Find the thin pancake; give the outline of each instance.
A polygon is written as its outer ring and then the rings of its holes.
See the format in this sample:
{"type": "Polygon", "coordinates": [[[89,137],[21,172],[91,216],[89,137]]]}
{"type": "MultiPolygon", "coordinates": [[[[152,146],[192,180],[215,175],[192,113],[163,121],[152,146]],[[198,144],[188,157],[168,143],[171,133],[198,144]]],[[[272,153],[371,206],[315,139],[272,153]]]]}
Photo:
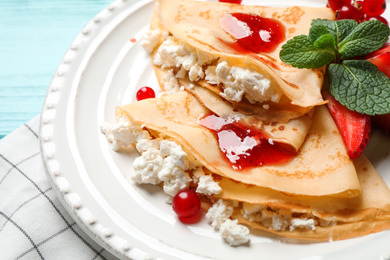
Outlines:
{"type": "Polygon", "coordinates": [[[295,214],[306,214],[303,216],[311,216],[319,221],[332,222],[329,226],[318,226],[313,230],[300,229],[293,232],[288,230],[282,231],[274,230],[265,226],[261,222],[250,221],[241,214],[241,211],[236,210],[234,217],[253,228],[263,230],[291,238],[317,240],[338,240],[351,238],[385,230],[390,228],[390,191],[386,184],[366,157],[362,156],[354,160],[362,189],[359,197],[353,198],[317,197],[291,197],[284,194],[236,182],[226,179],[220,179],[219,183],[223,191],[218,197],[231,200],[263,205],[266,208],[284,210],[284,215],[286,215],[286,211],[295,214]]]}
{"type": "Polygon", "coordinates": [[[353,163],[348,156],[340,135],[326,107],[320,105],[313,116],[313,124],[304,143],[294,159],[283,165],[256,167],[243,171],[234,170],[229,163],[223,156],[219,148],[218,140],[212,132],[198,123],[198,119],[203,115],[210,113],[196,98],[183,90],[174,94],[159,99],[149,99],[117,108],[117,115],[125,114],[133,121],[143,124],[149,130],[163,137],[169,137],[181,145],[188,153],[192,155],[211,172],[234,180],[291,194],[302,195],[320,196],[329,195],[349,197],[359,196],[360,186],[353,163]]]}
{"type": "MultiPolygon", "coordinates": [[[[255,14],[262,17],[278,19],[286,28],[286,41],[294,36],[308,33],[311,21],[316,18],[329,19],[334,19],[334,13],[328,8],[293,7],[279,8],[227,4],[215,2],[209,2],[165,0],[160,0],[157,4],[158,21],[165,30],[169,31],[178,42],[186,44],[195,53],[202,53],[228,62],[229,65],[246,68],[260,73],[270,80],[272,87],[283,93],[284,97],[279,102],[281,106],[293,105],[305,108],[309,108],[324,103],[320,92],[324,76],[324,69],[310,70],[293,68],[280,61],[279,52],[283,42],[272,53],[266,53],[243,55],[239,53],[233,48],[229,47],[236,42],[234,38],[223,30],[220,25],[220,19],[229,13],[246,13],[255,14]]],[[[247,102],[233,102],[241,108],[249,110],[252,105],[247,102]]],[[[200,83],[217,93],[221,92],[220,86],[206,84],[200,83]]],[[[296,107],[297,113],[302,114],[302,110],[296,107]]]]}
{"type": "MultiPolygon", "coordinates": [[[[314,110],[304,115],[294,119],[289,120],[287,123],[280,123],[276,121],[277,116],[272,110],[267,113],[266,119],[261,119],[257,116],[252,114],[245,114],[235,110],[233,106],[228,102],[227,102],[218,95],[205,88],[199,87],[195,82],[191,87],[186,89],[193,95],[206,107],[214,113],[223,118],[227,118],[231,117],[236,118],[240,118],[253,127],[263,130],[269,138],[278,143],[284,144],[287,149],[291,149],[298,151],[303,143],[310,128],[312,122],[311,118],[314,110]]],[[[188,86],[188,83],[183,85],[188,86]]]]}

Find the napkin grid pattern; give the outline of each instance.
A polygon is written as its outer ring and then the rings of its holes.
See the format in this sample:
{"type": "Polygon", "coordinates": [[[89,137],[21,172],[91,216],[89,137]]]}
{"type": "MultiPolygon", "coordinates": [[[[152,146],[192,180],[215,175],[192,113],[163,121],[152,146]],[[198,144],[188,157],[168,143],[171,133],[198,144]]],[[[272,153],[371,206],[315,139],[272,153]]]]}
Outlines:
{"type": "Polygon", "coordinates": [[[0,140],[0,259],[78,259],[103,260],[117,259],[88,236],[81,229],[66,211],[57,197],[47,178],[41,156],[38,131],[40,118],[36,117],[7,136],[0,140]]]}

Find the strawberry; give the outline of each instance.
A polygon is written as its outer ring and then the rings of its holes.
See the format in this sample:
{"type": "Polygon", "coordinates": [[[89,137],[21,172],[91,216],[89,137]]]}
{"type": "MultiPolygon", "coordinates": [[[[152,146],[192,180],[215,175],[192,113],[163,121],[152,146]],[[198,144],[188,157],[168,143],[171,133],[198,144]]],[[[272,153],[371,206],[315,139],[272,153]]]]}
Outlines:
{"type": "Polygon", "coordinates": [[[380,71],[381,71],[389,77],[390,77],[390,46],[389,46],[382,48],[368,55],[367,60],[376,65],[380,71]]]}
{"type": "Polygon", "coordinates": [[[361,114],[351,110],[340,104],[328,91],[327,91],[323,93],[325,99],[329,101],[327,104],[329,110],[337,126],[342,137],[347,150],[347,152],[350,158],[353,159],[357,157],[363,152],[367,145],[370,138],[371,126],[371,120],[370,116],[361,114]]]}
{"type": "MultiPolygon", "coordinates": [[[[368,61],[369,61],[377,66],[379,70],[383,72],[385,74],[390,78],[390,46],[388,45],[370,54],[366,57],[368,61]]],[[[387,133],[390,134],[390,114],[387,114],[383,115],[377,115],[372,117],[372,122],[378,127],[387,133]]]]}

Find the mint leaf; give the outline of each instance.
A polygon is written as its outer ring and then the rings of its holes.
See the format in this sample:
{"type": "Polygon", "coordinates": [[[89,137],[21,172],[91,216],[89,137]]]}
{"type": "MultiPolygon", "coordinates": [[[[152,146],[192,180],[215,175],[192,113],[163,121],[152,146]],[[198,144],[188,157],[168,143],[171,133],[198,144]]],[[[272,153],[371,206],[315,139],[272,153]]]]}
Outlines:
{"type": "Polygon", "coordinates": [[[358,24],[355,20],[347,20],[349,19],[342,20],[338,20],[334,21],[322,19],[316,19],[312,21],[311,26],[310,33],[316,32],[318,33],[326,28],[327,31],[326,34],[328,33],[332,34],[336,42],[336,46],[338,46],[340,42],[344,40],[344,38],[348,36],[358,24]]]}
{"type": "Polygon", "coordinates": [[[340,64],[330,64],[328,67],[329,82],[332,95],[342,104],[349,108],[362,114],[374,115],[390,113],[390,79],[373,64],[365,60],[348,60],[340,64]]]}
{"type": "Polygon", "coordinates": [[[320,21],[318,20],[313,20],[312,23],[312,25],[309,31],[309,37],[313,43],[319,39],[322,36],[330,33],[327,27],[321,23],[315,22],[313,21],[320,21]]]}
{"type": "Polygon", "coordinates": [[[327,49],[325,48],[331,49],[335,51],[337,51],[336,42],[334,37],[330,34],[325,34],[321,36],[320,36],[313,44],[315,47],[323,49],[327,49]]]}
{"type": "Polygon", "coordinates": [[[390,30],[388,26],[381,22],[376,20],[375,21],[367,21],[360,24],[346,37],[340,42],[338,46],[341,59],[346,59],[358,56],[365,55],[374,51],[382,47],[384,43],[388,40],[390,30]]]}
{"type": "Polygon", "coordinates": [[[287,42],[285,45],[283,45],[279,55],[282,61],[294,67],[299,68],[303,68],[312,69],[321,67],[328,64],[335,59],[336,56],[334,50],[328,48],[324,49],[317,47],[313,45],[311,39],[307,36],[301,35],[295,37],[287,42]]]}

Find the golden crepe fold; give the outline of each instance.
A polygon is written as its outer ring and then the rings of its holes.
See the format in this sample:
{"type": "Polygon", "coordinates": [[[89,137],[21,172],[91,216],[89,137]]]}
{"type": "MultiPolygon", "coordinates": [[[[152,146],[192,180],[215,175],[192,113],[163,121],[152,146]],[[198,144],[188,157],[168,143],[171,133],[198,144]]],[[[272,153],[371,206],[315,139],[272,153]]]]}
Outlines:
{"type": "Polygon", "coordinates": [[[150,132],[155,133],[161,137],[172,139],[182,146],[185,151],[195,157],[197,161],[211,172],[243,183],[250,184],[294,195],[357,197],[360,192],[360,185],[356,175],[355,167],[347,154],[340,135],[326,107],[322,106],[318,107],[313,117],[313,122],[305,141],[294,159],[287,163],[281,165],[256,167],[241,171],[234,170],[221,153],[216,137],[212,132],[198,123],[199,118],[210,113],[195,97],[185,91],[181,91],[170,95],[155,99],[149,99],[117,108],[117,116],[126,115],[133,121],[144,125],[150,132]]]}
{"type": "Polygon", "coordinates": [[[363,155],[354,160],[360,182],[362,188],[360,196],[355,198],[339,198],[326,196],[322,197],[291,197],[284,194],[264,189],[254,186],[250,186],[223,178],[218,179],[223,192],[216,197],[230,200],[262,205],[266,208],[271,208],[285,211],[295,214],[309,215],[316,219],[328,223],[332,223],[328,226],[322,226],[318,225],[314,230],[310,229],[298,229],[295,233],[288,230],[282,231],[273,230],[258,222],[250,221],[237,209],[233,217],[253,228],[263,230],[284,236],[298,239],[317,240],[325,241],[332,240],[340,240],[368,234],[385,230],[390,228],[390,191],[386,184],[365,156],[363,155]]]}
{"type": "Polygon", "coordinates": [[[201,87],[194,82],[190,88],[188,82],[182,80],[184,86],[186,86],[187,91],[196,97],[200,102],[203,105],[215,114],[223,118],[239,118],[247,124],[257,129],[260,129],[265,132],[270,139],[280,144],[284,144],[284,147],[291,150],[298,151],[304,141],[312,123],[312,117],[314,109],[306,114],[290,120],[286,123],[282,123],[275,121],[278,117],[279,112],[275,113],[275,111],[270,110],[265,118],[261,118],[258,116],[251,114],[242,113],[238,111],[228,102],[213,92],[206,88],[201,87]]]}
{"type": "MultiPolygon", "coordinates": [[[[324,103],[321,94],[321,89],[324,77],[324,68],[314,70],[302,69],[297,69],[280,62],[279,53],[282,43],[272,53],[241,54],[229,47],[236,40],[220,27],[220,19],[225,15],[231,13],[249,13],[268,18],[274,18],[281,22],[286,28],[286,41],[297,35],[308,33],[312,19],[320,18],[325,19],[334,19],[334,14],[329,8],[291,7],[280,8],[240,5],[211,2],[164,0],[158,0],[156,4],[155,13],[152,20],[151,28],[159,28],[167,31],[178,41],[185,44],[195,53],[202,53],[221,60],[227,61],[229,65],[245,68],[258,72],[271,81],[271,87],[283,93],[282,98],[277,102],[268,102],[269,108],[279,111],[290,111],[290,113],[280,113],[284,117],[284,121],[305,114],[314,106],[324,103]]],[[[255,113],[265,117],[269,109],[264,110],[260,105],[243,100],[242,102],[232,102],[235,107],[249,113],[255,113]]],[[[221,86],[208,84],[205,80],[199,80],[198,83],[216,93],[221,94],[221,86]]],[[[153,51],[152,59],[157,52],[153,51]]],[[[156,73],[161,75],[161,71],[156,73]]]]}

